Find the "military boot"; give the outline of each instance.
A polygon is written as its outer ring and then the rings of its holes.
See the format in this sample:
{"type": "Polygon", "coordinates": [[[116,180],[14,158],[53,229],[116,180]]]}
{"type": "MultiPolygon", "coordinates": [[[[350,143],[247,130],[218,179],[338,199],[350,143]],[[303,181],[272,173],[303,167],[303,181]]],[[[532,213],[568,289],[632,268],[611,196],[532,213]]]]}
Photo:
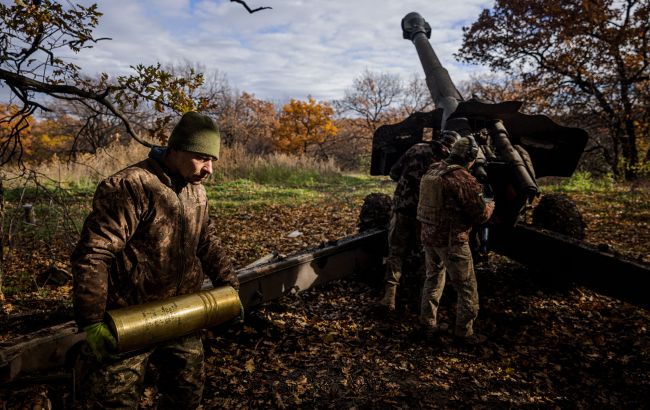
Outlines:
{"type": "Polygon", "coordinates": [[[390,283],[386,284],[383,298],[379,302],[379,304],[384,307],[390,311],[394,311],[396,307],[395,302],[397,285],[390,283]]]}

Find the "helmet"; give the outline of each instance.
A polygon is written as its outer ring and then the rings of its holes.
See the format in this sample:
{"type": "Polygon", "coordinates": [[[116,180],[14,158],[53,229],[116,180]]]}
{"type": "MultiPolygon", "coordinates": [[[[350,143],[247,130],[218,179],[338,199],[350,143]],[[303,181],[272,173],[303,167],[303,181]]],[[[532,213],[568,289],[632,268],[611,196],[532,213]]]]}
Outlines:
{"type": "Polygon", "coordinates": [[[444,130],[439,138],[439,139],[431,141],[433,144],[445,157],[449,155],[452,147],[461,137],[461,135],[455,131],[449,130],[444,130]]]}
{"type": "Polygon", "coordinates": [[[476,159],[478,153],[479,147],[475,140],[473,136],[466,136],[460,138],[453,146],[450,152],[450,158],[462,163],[468,163],[476,159]]]}

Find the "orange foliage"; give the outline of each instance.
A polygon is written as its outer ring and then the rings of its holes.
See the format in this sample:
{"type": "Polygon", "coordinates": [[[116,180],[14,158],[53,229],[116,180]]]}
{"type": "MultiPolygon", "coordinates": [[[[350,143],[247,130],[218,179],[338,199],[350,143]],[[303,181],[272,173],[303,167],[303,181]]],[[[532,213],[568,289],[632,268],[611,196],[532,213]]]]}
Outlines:
{"type": "Polygon", "coordinates": [[[0,142],[5,148],[2,152],[2,162],[6,161],[7,157],[11,157],[15,152],[19,152],[24,148],[25,142],[15,136],[18,135],[24,135],[29,132],[34,121],[32,115],[23,115],[19,113],[19,109],[16,105],[0,104],[0,142]],[[22,143],[23,148],[20,147],[22,143]]]}
{"type": "Polygon", "coordinates": [[[15,105],[4,104],[0,103],[0,136],[4,137],[10,134],[15,127],[21,128],[21,132],[28,132],[30,129],[33,122],[33,117],[30,116],[26,117],[25,122],[21,121],[21,116],[16,116],[20,109],[15,105]]]}
{"type": "Polygon", "coordinates": [[[289,103],[285,104],[280,115],[277,126],[273,134],[274,144],[279,151],[289,152],[306,153],[308,146],[315,144],[320,146],[330,138],[334,137],[337,132],[337,128],[334,124],[332,119],[334,111],[330,104],[316,102],[311,96],[307,102],[292,99],[289,103]]]}
{"type": "Polygon", "coordinates": [[[65,115],[55,119],[44,119],[36,122],[31,131],[24,140],[26,144],[25,149],[25,155],[26,159],[34,161],[39,161],[50,158],[54,154],[58,154],[67,152],[71,149],[74,138],[74,131],[77,120],[65,115]]]}
{"type": "Polygon", "coordinates": [[[253,152],[265,152],[273,131],[276,127],[276,109],[273,103],[255,98],[253,94],[243,92],[240,96],[236,97],[219,116],[219,125],[223,140],[226,145],[240,144],[245,146],[253,152]]]}
{"type": "Polygon", "coordinates": [[[32,161],[39,161],[50,158],[52,155],[68,151],[71,147],[73,139],[72,127],[75,127],[77,121],[68,116],[64,116],[54,119],[43,119],[39,120],[29,115],[24,119],[20,116],[13,120],[10,118],[18,112],[18,108],[13,105],[0,104],[0,139],[3,139],[10,135],[15,127],[20,128],[20,142],[22,145],[22,156],[23,160],[32,161]]]}

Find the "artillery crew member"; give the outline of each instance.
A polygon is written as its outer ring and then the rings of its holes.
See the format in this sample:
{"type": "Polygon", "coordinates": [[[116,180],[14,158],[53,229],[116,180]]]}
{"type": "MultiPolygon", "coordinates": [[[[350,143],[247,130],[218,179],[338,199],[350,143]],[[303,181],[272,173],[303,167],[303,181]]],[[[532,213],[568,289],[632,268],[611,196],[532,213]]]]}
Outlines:
{"type": "Polygon", "coordinates": [[[200,404],[205,376],[203,346],[199,333],[187,335],[129,355],[113,355],[116,342],[103,320],[106,310],[135,305],[200,291],[206,273],[215,286],[228,285],[238,288],[237,277],[217,238],[215,223],[209,218],[207,197],[202,181],[212,173],[212,162],[219,157],[220,135],[211,118],[195,112],[187,112],[180,120],[170,135],[167,146],[152,149],[148,158],[104,179],[96,188],[92,211],[86,219],[79,242],[71,257],[74,280],[73,299],[76,321],[86,333],[86,341],[93,354],[83,355],[82,403],[83,407],[120,408],[137,408],[141,397],[145,373],[150,360],[159,370],[159,390],[162,395],[160,408],[197,408],[200,404]]]}
{"type": "Polygon", "coordinates": [[[421,238],[425,253],[426,277],[422,294],[420,320],[430,335],[444,328],[437,322],[437,311],[444,287],[447,272],[457,294],[456,324],[454,333],[460,340],[472,343],[478,341],[478,337],[474,336],[473,323],[479,313],[477,285],[469,242],[469,233],[473,225],[484,223],[490,218],[494,208],[493,201],[485,201],[482,195],[482,186],[468,171],[475,162],[479,148],[472,136],[461,138],[452,148],[449,158],[436,164],[421,178],[420,197],[416,218],[422,223],[421,238]]]}
{"type": "Polygon", "coordinates": [[[429,143],[418,143],[405,152],[390,170],[390,178],[398,182],[393,197],[393,204],[388,239],[389,251],[386,263],[384,294],[378,303],[392,312],[395,308],[396,293],[402,274],[402,268],[405,257],[413,249],[420,250],[419,239],[419,223],[416,218],[421,176],[425,173],[432,163],[438,162],[449,155],[450,149],[460,135],[453,131],[444,131],[439,140],[434,140],[429,143]]]}

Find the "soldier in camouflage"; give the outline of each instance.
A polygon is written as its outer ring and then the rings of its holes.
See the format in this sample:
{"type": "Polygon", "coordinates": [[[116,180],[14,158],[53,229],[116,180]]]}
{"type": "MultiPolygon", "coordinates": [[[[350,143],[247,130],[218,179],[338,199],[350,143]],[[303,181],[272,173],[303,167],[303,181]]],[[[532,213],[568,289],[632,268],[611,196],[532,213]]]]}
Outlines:
{"type": "Polygon", "coordinates": [[[483,199],[481,184],[468,171],[475,162],[479,148],[472,136],[461,138],[452,148],[449,158],[434,165],[422,178],[417,216],[418,220],[422,223],[421,238],[425,253],[426,277],[422,294],[420,320],[430,336],[445,328],[437,322],[437,311],[444,287],[447,273],[457,293],[457,302],[456,323],[454,333],[460,340],[472,343],[478,340],[473,331],[473,323],[478,313],[478,293],[472,257],[469,245],[469,234],[473,225],[484,223],[490,218],[494,208],[494,203],[483,199]]]}
{"type": "Polygon", "coordinates": [[[431,164],[439,161],[448,156],[450,148],[461,135],[453,131],[444,131],[439,140],[434,140],[430,143],[418,143],[405,152],[390,170],[390,176],[397,184],[393,197],[393,204],[388,237],[389,250],[384,281],[384,295],[379,301],[380,305],[391,311],[395,310],[396,293],[402,273],[403,262],[408,253],[413,249],[419,249],[419,223],[416,218],[416,214],[419,194],[420,180],[431,164]]]}
{"type": "Polygon", "coordinates": [[[198,332],[135,353],[118,356],[114,354],[115,340],[103,320],[106,310],[135,305],[199,291],[206,274],[215,286],[228,285],[238,288],[236,275],[216,236],[217,226],[209,217],[207,196],[202,181],[212,173],[212,162],[219,157],[220,135],[209,117],[191,111],[182,117],[170,136],[167,147],[153,148],[147,159],[129,167],[102,181],[95,192],[92,211],[85,221],[80,239],[71,257],[74,280],[73,299],[76,320],[80,329],[84,329],[90,353],[82,357],[84,373],[81,379],[82,406],[88,408],[137,408],[141,397],[145,375],[149,363],[155,364],[159,372],[159,390],[162,396],[159,408],[197,408],[200,404],[204,380],[203,346],[198,332]]]}

